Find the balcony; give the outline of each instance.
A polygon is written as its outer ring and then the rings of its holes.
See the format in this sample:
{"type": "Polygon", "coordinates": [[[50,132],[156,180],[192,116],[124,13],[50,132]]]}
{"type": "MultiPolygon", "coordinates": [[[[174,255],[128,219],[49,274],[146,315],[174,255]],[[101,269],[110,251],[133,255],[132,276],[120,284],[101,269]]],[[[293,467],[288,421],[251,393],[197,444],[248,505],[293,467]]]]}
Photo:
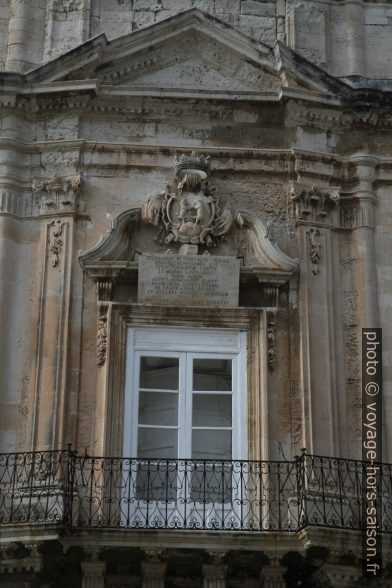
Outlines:
{"type": "MultiPolygon", "coordinates": [[[[362,520],[365,462],[352,460],[308,455],[304,454],[292,461],[217,461],[205,460],[106,458],[79,455],[68,449],[63,451],[0,454],[0,522],[2,526],[42,525],[57,526],[69,529],[170,529],[237,532],[279,532],[292,533],[310,526],[352,530],[361,530],[362,520]]],[[[379,526],[383,533],[392,533],[392,464],[380,464],[377,478],[379,526]]]]}

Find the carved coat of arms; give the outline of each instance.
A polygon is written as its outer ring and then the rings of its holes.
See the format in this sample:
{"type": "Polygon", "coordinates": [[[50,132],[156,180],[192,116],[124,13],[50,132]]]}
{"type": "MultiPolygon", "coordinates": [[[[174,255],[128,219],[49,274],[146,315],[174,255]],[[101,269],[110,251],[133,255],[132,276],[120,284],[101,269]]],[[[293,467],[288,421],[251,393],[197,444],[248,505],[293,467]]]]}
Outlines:
{"type": "Polygon", "coordinates": [[[168,185],[165,190],[153,196],[149,197],[142,211],[143,221],[160,226],[160,231],[157,237],[158,242],[169,244],[174,243],[201,245],[207,247],[216,246],[217,242],[224,234],[228,232],[233,222],[233,215],[228,208],[220,209],[218,199],[214,194],[215,189],[211,187],[208,177],[210,166],[209,157],[199,156],[193,153],[189,156],[184,155],[175,158],[176,176],[172,185],[168,185]]]}

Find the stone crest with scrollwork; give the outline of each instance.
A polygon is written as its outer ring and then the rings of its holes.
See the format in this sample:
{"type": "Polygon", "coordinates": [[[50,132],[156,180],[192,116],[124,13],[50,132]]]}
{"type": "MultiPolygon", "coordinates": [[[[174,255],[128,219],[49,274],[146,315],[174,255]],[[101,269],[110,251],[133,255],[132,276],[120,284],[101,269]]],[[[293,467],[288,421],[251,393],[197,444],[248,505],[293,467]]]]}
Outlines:
{"type": "Polygon", "coordinates": [[[165,190],[148,198],[142,210],[142,217],[145,222],[155,225],[159,228],[156,239],[159,243],[166,244],[176,243],[200,246],[206,248],[216,246],[218,242],[230,229],[233,223],[233,215],[227,207],[221,209],[215,190],[211,185],[208,176],[210,168],[210,157],[193,153],[189,156],[185,155],[175,158],[175,165],[176,175],[172,184],[168,184],[165,190]]]}

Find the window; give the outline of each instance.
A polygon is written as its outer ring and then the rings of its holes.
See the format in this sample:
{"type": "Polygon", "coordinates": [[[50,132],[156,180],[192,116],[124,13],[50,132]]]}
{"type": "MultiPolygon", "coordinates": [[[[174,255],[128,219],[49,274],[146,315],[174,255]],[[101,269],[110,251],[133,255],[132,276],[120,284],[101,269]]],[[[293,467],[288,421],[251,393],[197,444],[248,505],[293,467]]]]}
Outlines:
{"type": "Polygon", "coordinates": [[[210,329],[130,328],[128,334],[126,390],[124,418],[124,455],[134,457],[131,461],[127,505],[132,504],[133,510],[128,508],[126,524],[149,524],[152,515],[157,526],[161,518],[177,518],[187,525],[197,525],[197,508],[203,508],[203,520],[205,525],[207,504],[211,516],[217,504],[226,511],[232,509],[233,486],[239,482],[233,481],[233,460],[246,459],[247,428],[246,423],[246,368],[245,347],[246,335],[242,332],[210,329]],[[164,513],[160,505],[151,511],[151,503],[165,506],[164,513]]]}
{"type": "Polygon", "coordinates": [[[245,334],[240,332],[208,329],[146,329],[129,328],[128,340],[127,375],[124,426],[124,454],[139,458],[198,459],[232,460],[246,458],[246,387],[245,334]]]}

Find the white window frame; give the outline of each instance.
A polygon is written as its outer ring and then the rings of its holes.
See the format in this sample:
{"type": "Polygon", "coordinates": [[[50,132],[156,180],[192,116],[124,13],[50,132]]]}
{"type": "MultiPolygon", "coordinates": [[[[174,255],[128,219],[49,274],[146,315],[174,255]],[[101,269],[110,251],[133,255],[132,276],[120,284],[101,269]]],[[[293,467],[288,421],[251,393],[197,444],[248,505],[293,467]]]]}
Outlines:
{"type": "MultiPolygon", "coordinates": [[[[138,410],[138,387],[139,372],[137,368],[140,356],[180,357],[180,361],[185,361],[185,354],[190,354],[186,372],[180,368],[180,379],[185,377],[186,381],[179,381],[180,390],[186,390],[186,398],[179,397],[179,429],[190,430],[191,409],[185,412],[184,402],[192,402],[192,358],[203,358],[232,359],[233,379],[232,402],[232,460],[247,460],[247,366],[246,333],[240,330],[226,329],[170,327],[128,327],[127,342],[124,413],[123,457],[137,458],[138,410]]],[[[186,440],[185,454],[172,457],[191,459],[189,435],[178,440],[182,447],[186,440]]]]}

